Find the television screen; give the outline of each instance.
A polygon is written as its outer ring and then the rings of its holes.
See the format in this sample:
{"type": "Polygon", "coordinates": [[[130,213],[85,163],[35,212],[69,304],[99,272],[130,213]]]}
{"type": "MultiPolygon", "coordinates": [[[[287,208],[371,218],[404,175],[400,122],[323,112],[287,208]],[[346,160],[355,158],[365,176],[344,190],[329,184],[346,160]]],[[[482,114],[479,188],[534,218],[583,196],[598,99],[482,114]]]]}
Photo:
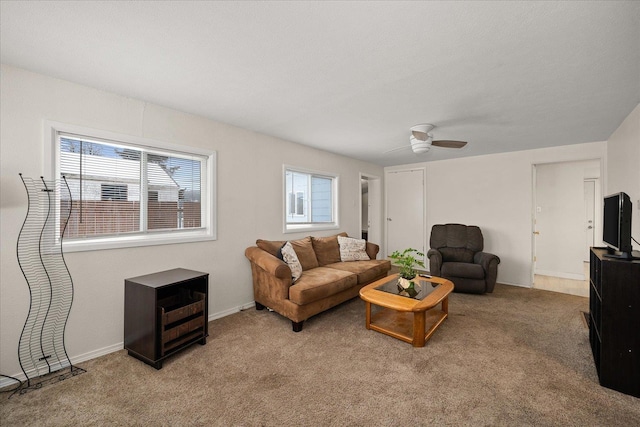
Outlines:
{"type": "Polygon", "coordinates": [[[603,240],[607,245],[616,250],[626,253],[630,253],[632,249],[631,242],[631,202],[629,196],[622,192],[608,196],[604,198],[603,231],[603,240]]]}

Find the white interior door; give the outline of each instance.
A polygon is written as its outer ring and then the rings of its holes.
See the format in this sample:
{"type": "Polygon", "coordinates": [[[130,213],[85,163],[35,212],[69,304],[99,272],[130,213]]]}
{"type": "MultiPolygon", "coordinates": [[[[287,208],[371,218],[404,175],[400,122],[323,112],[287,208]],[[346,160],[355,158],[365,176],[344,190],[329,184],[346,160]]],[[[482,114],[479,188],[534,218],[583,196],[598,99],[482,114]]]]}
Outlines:
{"type": "Polygon", "coordinates": [[[413,169],[411,170],[390,171],[386,173],[386,229],[387,233],[386,255],[390,254],[396,250],[403,250],[411,247],[425,253],[425,234],[424,169],[413,169]]]}

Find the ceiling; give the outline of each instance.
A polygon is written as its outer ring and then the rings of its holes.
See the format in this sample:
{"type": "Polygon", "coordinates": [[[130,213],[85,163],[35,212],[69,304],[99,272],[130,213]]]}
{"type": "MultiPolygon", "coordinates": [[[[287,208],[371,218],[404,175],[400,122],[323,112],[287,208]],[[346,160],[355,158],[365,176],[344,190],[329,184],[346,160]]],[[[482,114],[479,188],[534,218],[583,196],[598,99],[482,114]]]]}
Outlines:
{"type": "Polygon", "coordinates": [[[280,138],[386,166],[606,140],[640,101],[640,2],[402,2],[169,2],[137,1],[45,2],[1,1],[0,52],[3,63],[191,113],[280,138]],[[435,124],[434,138],[470,141],[461,150],[433,149],[419,157],[408,149],[384,154],[390,149],[409,145],[410,126],[424,122],[435,124]]]}

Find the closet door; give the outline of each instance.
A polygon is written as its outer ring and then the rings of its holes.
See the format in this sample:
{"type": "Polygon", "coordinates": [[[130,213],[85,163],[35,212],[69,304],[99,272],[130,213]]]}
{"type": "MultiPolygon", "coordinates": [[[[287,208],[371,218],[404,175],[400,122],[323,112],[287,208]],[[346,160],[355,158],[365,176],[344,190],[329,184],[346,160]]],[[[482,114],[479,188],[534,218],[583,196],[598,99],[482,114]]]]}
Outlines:
{"type": "Polygon", "coordinates": [[[424,169],[408,169],[410,170],[387,171],[385,176],[386,188],[386,224],[387,256],[396,250],[403,250],[410,247],[425,253],[425,247],[425,173],[424,169]]]}

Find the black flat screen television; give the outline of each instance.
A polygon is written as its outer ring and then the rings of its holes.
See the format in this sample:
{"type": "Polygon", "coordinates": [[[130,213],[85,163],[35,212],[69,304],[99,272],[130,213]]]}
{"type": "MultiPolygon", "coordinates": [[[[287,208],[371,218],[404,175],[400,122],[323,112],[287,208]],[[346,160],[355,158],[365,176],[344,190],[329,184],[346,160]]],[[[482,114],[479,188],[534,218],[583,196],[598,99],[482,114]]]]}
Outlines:
{"type": "Polygon", "coordinates": [[[603,240],[607,246],[620,253],[610,254],[607,256],[626,259],[632,259],[631,228],[632,204],[628,195],[623,192],[610,195],[604,198],[603,231],[603,240]]]}

